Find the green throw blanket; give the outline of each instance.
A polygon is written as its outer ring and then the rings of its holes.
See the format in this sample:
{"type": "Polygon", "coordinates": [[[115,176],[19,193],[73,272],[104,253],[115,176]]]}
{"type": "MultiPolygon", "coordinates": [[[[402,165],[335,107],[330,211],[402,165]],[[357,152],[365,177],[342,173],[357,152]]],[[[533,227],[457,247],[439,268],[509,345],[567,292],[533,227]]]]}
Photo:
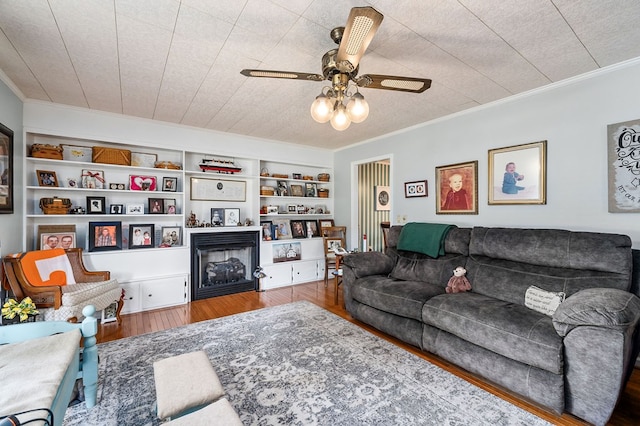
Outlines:
{"type": "Polygon", "coordinates": [[[397,249],[422,253],[434,258],[445,254],[444,242],[447,234],[455,225],[424,223],[418,223],[413,222],[405,224],[401,231],[397,245],[397,249]]]}

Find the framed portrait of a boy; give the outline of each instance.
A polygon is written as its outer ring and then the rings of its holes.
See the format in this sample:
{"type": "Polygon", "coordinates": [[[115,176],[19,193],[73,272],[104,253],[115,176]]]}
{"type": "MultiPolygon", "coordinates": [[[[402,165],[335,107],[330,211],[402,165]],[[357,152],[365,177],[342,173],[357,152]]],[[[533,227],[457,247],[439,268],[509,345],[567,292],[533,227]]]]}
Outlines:
{"type": "Polygon", "coordinates": [[[436,214],[478,214],[478,177],[477,173],[478,165],[478,161],[468,162],[436,167],[436,214]]]}
{"type": "Polygon", "coordinates": [[[488,192],[488,204],[493,205],[534,204],[546,204],[546,140],[532,143],[488,150],[489,175],[488,192]]]}

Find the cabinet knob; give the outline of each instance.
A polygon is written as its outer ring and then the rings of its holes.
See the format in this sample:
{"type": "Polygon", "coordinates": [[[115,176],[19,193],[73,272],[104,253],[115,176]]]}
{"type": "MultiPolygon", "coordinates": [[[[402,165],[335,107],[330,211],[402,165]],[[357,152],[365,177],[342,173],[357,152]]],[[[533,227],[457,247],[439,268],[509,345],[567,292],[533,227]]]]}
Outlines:
{"type": "Polygon", "coordinates": [[[148,297],[152,297],[152,294],[149,294],[148,297]]]}

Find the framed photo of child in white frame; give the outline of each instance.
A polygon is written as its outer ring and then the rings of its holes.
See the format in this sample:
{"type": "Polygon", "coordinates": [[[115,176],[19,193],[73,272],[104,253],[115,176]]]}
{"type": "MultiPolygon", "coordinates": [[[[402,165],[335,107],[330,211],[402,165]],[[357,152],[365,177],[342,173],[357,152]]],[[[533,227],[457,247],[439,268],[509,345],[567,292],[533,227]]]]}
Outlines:
{"type": "Polygon", "coordinates": [[[489,150],[488,155],[489,172],[488,205],[537,204],[546,204],[546,148],[547,140],[531,143],[489,150]]]}

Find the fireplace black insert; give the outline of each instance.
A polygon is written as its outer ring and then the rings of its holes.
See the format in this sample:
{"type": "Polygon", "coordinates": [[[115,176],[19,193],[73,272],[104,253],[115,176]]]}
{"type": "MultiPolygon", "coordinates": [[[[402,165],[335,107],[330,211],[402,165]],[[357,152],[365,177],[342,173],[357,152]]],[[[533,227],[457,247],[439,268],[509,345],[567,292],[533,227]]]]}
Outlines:
{"type": "Polygon", "coordinates": [[[258,265],[259,253],[259,231],[232,231],[230,232],[217,232],[195,233],[191,234],[191,280],[192,300],[195,300],[258,289],[258,279],[252,275],[258,265]]]}

